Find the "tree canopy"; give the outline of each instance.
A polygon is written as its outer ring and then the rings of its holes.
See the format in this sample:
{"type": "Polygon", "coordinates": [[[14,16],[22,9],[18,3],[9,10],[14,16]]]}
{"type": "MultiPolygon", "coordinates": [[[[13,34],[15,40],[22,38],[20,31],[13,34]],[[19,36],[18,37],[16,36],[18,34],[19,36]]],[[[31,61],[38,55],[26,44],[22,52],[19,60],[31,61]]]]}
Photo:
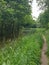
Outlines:
{"type": "Polygon", "coordinates": [[[49,9],[49,0],[37,0],[38,4],[39,5],[41,9],[49,9]]]}
{"type": "Polygon", "coordinates": [[[43,27],[44,27],[48,28],[49,18],[49,0],[37,0],[38,4],[40,7],[40,9],[44,10],[39,16],[38,18],[43,27]]]}
{"type": "MultiPolygon", "coordinates": [[[[30,20],[32,20],[31,17],[32,17],[31,14],[31,5],[30,5],[32,0],[0,0],[0,40],[6,39],[7,40],[9,38],[13,38],[18,36],[19,34],[19,32],[22,26],[20,25],[26,21],[27,23],[27,21],[23,19],[27,19],[25,17],[29,15],[30,17],[31,15],[30,20]],[[29,3],[30,3],[30,4],[29,5],[29,3]]],[[[29,17],[28,16],[28,18],[29,18],[29,17]]]]}

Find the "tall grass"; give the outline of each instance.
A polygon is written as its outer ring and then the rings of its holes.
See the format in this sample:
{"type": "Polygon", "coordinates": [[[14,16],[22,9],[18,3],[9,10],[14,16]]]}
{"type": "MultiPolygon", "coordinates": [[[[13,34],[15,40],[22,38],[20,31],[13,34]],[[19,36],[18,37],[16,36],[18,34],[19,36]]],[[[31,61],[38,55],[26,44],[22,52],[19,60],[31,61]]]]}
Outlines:
{"type": "Polygon", "coordinates": [[[45,35],[47,42],[47,51],[48,61],[48,65],[49,65],[49,30],[47,30],[45,31],[45,35]]]}
{"type": "Polygon", "coordinates": [[[4,48],[0,49],[0,65],[40,65],[40,64],[41,50],[43,42],[41,35],[38,33],[34,33],[36,34],[32,34],[27,36],[22,37],[19,41],[15,41],[17,40],[11,42],[11,43],[6,45],[4,48]]]}

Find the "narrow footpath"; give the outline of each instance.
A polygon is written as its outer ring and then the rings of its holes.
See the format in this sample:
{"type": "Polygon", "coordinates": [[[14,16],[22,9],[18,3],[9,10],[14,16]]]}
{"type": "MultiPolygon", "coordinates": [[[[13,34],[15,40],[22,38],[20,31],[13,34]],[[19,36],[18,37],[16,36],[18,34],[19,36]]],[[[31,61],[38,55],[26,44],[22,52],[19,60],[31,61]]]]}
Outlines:
{"type": "Polygon", "coordinates": [[[43,45],[41,57],[41,65],[48,65],[48,59],[46,55],[47,47],[46,39],[44,35],[43,36],[44,44],[43,45]]]}

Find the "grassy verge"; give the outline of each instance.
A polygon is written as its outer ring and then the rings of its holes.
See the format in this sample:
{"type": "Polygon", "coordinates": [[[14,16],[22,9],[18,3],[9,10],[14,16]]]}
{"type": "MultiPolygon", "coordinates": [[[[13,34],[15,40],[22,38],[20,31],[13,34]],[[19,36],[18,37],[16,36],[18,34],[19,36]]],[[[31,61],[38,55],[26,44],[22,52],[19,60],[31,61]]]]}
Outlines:
{"type": "Polygon", "coordinates": [[[41,50],[43,42],[42,37],[40,34],[41,33],[34,33],[36,34],[32,34],[27,36],[21,37],[23,38],[18,41],[16,41],[16,40],[11,42],[11,43],[6,45],[4,48],[0,49],[0,65],[40,65],[40,64],[41,50]]]}
{"type": "Polygon", "coordinates": [[[46,32],[45,30],[45,34],[47,42],[47,48],[48,46],[47,51],[48,61],[48,65],[49,65],[49,30],[47,30],[46,32]]]}

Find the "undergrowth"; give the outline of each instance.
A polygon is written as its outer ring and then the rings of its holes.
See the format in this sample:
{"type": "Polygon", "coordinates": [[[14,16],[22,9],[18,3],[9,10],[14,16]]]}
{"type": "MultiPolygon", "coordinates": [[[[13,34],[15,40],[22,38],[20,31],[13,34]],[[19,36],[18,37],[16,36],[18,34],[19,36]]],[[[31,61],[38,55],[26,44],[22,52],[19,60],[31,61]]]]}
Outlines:
{"type": "Polygon", "coordinates": [[[18,41],[16,41],[16,40],[11,42],[10,44],[6,44],[5,47],[0,49],[0,65],[40,65],[41,63],[40,62],[41,54],[41,50],[43,42],[42,37],[39,33],[35,33],[35,34],[28,35],[23,37],[18,41]]]}

